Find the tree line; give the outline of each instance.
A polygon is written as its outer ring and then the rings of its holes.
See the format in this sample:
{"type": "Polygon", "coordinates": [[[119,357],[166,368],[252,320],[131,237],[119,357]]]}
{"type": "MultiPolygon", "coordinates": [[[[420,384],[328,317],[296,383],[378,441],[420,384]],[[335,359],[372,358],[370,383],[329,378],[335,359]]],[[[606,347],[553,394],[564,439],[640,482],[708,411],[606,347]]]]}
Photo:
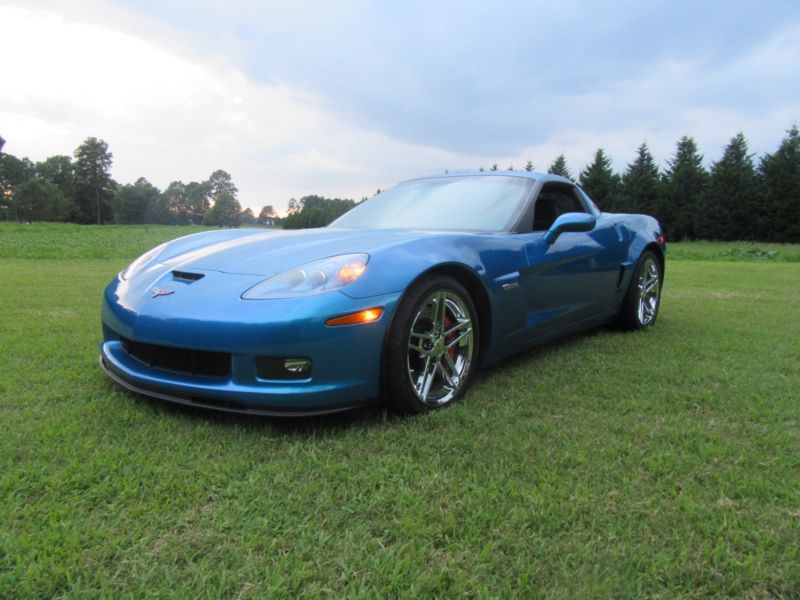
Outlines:
{"type": "Polygon", "coordinates": [[[120,185],[111,177],[112,155],[105,141],[93,137],[87,138],[71,156],[57,155],[35,163],[27,158],[18,158],[2,151],[5,141],[0,136],[0,220],[35,221],[62,221],[79,223],[156,224],[202,224],[217,226],[237,227],[242,224],[276,225],[281,219],[271,205],[264,206],[257,217],[249,207],[243,210],[237,198],[238,190],[230,175],[225,170],[216,170],[205,180],[188,182],[174,181],[162,191],[142,177],[131,184],[120,185]]]}
{"type": "MultiPolygon", "coordinates": [[[[298,201],[293,198],[289,200],[287,208],[288,214],[282,221],[282,228],[287,229],[315,228],[325,226],[352,208],[357,204],[354,200],[337,198],[331,199],[316,195],[309,195],[302,198],[298,201]]],[[[362,201],[367,200],[363,197],[362,201]]]]}
{"type": "MultiPolygon", "coordinates": [[[[658,218],[670,240],[698,239],[800,243],[800,133],[795,125],[788,131],[775,152],[767,154],[755,163],[743,133],[736,134],[725,147],[722,157],[707,169],[703,165],[703,159],[693,138],[685,135],[677,142],[675,152],[664,171],[659,170],[646,143],[640,145],[633,160],[622,174],[614,172],[611,159],[601,148],[596,151],[592,162],[580,172],[577,181],[602,210],[610,212],[650,214],[658,218]]],[[[574,179],[567,166],[565,157],[561,154],[549,167],[548,172],[574,179]]],[[[534,170],[529,161],[526,170],[534,170]]]]}
{"type": "MultiPolygon", "coordinates": [[[[800,243],[800,133],[796,125],[788,130],[775,152],[764,155],[756,163],[743,133],[736,134],[725,148],[721,158],[706,168],[694,138],[682,136],[664,171],[658,167],[646,143],[640,145],[633,160],[621,174],[614,171],[611,159],[602,148],[596,151],[592,161],[574,178],[563,153],[552,162],[547,171],[577,181],[602,210],[609,212],[634,212],[654,215],[661,222],[669,240],[698,239],[800,243]]],[[[105,141],[88,137],[72,156],[54,156],[37,163],[2,153],[3,139],[0,140],[0,219],[27,221],[40,220],[105,223],[203,224],[234,227],[243,224],[281,225],[288,229],[325,226],[357,204],[354,200],[312,195],[288,202],[288,215],[282,221],[272,206],[264,206],[256,217],[250,209],[242,209],[237,199],[238,191],[229,174],[219,169],[203,182],[173,182],[162,192],[142,177],[132,184],[118,185],[110,176],[112,156],[105,141]]],[[[534,164],[529,160],[523,170],[534,171],[534,164]]],[[[497,163],[488,170],[499,171],[497,163]]]]}
{"type": "MultiPolygon", "coordinates": [[[[610,158],[602,148],[596,151],[592,161],[575,178],[568,168],[566,158],[562,153],[549,165],[548,172],[576,181],[603,211],[610,212],[651,214],[659,219],[669,240],[700,239],[732,241],[800,242],[800,133],[796,125],[789,130],[776,151],[762,157],[756,165],[743,133],[736,134],[725,147],[722,157],[706,169],[694,138],[685,135],[677,142],[675,152],[662,172],[645,142],[639,146],[634,159],[622,173],[615,172],[610,158]]],[[[326,225],[355,205],[354,201],[307,196],[297,203],[293,198],[289,204],[289,215],[284,221],[284,228],[319,227],[326,225]]],[[[529,159],[523,169],[530,172],[536,169],[529,159]]],[[[503,172],[495,162],[488,170],[503,172]]],[[[507,171],[515,170],[510,164],[507,171]]]]}

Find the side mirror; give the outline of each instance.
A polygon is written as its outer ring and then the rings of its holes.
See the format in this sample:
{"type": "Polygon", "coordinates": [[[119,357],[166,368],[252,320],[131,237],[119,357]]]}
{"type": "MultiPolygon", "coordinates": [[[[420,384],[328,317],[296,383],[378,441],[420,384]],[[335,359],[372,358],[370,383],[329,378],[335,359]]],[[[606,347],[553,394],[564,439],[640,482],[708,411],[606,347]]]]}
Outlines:
{"type": "Polygon", "coordinates": [[[594,216],[586,213],[566,213],[559,216],[545,233],[543,238],[546,243],[551,244],[555,242],[559,235],[566,232],[587,232],[593,230],[596,224],[596,220],[594,216]]]}

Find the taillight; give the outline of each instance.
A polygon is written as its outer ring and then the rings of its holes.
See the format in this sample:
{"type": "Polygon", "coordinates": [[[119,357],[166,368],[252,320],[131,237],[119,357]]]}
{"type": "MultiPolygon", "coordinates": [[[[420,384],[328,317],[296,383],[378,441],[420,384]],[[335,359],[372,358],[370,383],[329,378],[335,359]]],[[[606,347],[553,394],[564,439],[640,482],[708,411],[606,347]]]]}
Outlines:
{"type": "Polygon", "coordinates": [[[664,235],[659,235],[657,239],[657,243],[662,246],[665,245],[666,240],[664,235]]]}

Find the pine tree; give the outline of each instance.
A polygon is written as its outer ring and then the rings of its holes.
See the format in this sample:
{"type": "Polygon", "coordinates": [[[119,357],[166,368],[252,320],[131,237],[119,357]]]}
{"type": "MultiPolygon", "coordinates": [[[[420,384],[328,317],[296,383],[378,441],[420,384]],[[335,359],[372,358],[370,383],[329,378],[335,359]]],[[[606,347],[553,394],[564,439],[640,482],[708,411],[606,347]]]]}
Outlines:
{"type": "Polygon", "coordinates": [[[671,240],[692,239],[696,238],[695,227],[699,213],[702,209],[703,198],[707,185],[708,175],[702,164],[702,156],[698,152],[697,145],[691,137],[684,136],[678,141],[674,158],[669,163],[669,167],[663,179],[662,193],[659,203],[660,208],[658,215],[662,225],[671,240]]]}
{"type": "Polygon", "coordinates": [[[620,181],[619,175],[615,174],[611,166],[611,161],[601,148],[596,151],[593,161],[580,173],[579,180],[580,185],[593,201],[603,210],[609,212],[614,212],[618,200],[620,181]]]}
{"type": "Polygon", "coordinates": [[[657,216],[659,188],[660,182],[658,168],[645,142],[638,147],[636,159],[629,164],[625,173],[622,178],[622,187],[617,210],[623,212],[648,214],[657,216]]]}
{"type": "Polygon", "coordinates": [[[761,240],[789,243],[800,243],[800,132],[797,126],[793,126],[788,132],[775,153],[766,155],[760,160],[759,171],[761,176],[764,204],[760,213],[766,217],[762,222],[760,236],[761,240]]]}
{"type": "Polygon", "coordinates": [[[701,208],[697,213],[697,237],[705,239],[740,240],[756,240],[760,232],[759,222],[763,219],[759,208],[758,187],[756,170],[744,135],[740,133],[731,139],[723,154],[722,158],[711,166],[708,188],[701,208]]]}
{"type": "Polygon", "coordinates": [[[531,160],[528,160],[524,168],[524,169],[526,172],[530,172],[534,171],[534,166],[531,160]]]}
{"type": "Polygon", "coordinates": [[[495,164],[493,164],[490,170],[491,171],[496,171],[498,170],[498,166],[495,162],[495,164]]]}
{"type": "Polygon", "coordinates": [[[115,184],[111,178],[110,173],[113,155],[109,152],[107,143],[94,137],[89,137],[75,151],[74,171],[76,190],[76,198],[79,211],[79,219],[88,223],[94,221],[99,225],[110,216],[111,209],[110,202],[115,190],[115,184]]]}
{"type": "Polygon", "coordinates": [[[573,177],[567,166],[566,160],[564,154],[560,154],[553,162],[548,169],[548,173],[558,175],[564,177],[573,181],[573,177]]]}

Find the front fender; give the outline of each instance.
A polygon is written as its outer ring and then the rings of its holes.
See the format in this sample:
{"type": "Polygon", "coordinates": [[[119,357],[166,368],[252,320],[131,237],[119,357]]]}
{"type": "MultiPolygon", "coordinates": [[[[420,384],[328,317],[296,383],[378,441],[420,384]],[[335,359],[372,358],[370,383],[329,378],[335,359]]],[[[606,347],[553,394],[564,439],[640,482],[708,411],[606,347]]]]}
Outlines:
{"type": "Polygon", "coordinates": [[[515,234],[497,235],[459,235],[455,234],[405,241],[372,251],[368,268],[365,275],[342,291],[353,298],[361,298],[404,291],[413,281],[426,272],[445,265],[455,265],[468,269],[480,278],[489,293],[495,293],[501,284],[498,280],[527,266],[524,245],[515,234]]]}
{"type": "Polygon", "coordinates": [[[481,286],[484,299],[473,298],[479,310],[486,338],[480,342],[485,365],[508,352],[506,340],[525,323],[525,293],[520,284],[520,271],[528,265],[524,242],[515,234],[463,235],[444,236],[401,243],[372,253],[367,271],[358,281],[341,291],[354,298],[364,298],[381,294],[402,293],[417,279],[432,271],[443,272],[461,280],[475,297],[479,290],[463,281],[468,273],[470,280],[481,286]]]}

